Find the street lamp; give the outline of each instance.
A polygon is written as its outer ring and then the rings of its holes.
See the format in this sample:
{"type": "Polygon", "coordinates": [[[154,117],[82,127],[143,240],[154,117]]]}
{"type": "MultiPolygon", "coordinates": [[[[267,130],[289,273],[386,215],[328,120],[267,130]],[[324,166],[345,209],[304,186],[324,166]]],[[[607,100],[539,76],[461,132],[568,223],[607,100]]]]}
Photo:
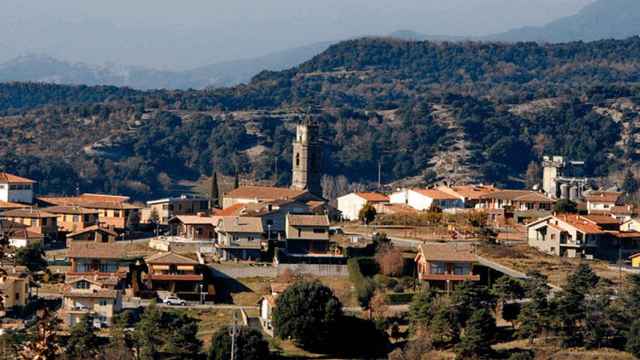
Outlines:
{"type": "Polygon", "coordinates": [[[205,302],[204,294],[203,289],[203,283],[198,284],[200,285],[200,300],[201,304],[204,304],[205,302]]]}

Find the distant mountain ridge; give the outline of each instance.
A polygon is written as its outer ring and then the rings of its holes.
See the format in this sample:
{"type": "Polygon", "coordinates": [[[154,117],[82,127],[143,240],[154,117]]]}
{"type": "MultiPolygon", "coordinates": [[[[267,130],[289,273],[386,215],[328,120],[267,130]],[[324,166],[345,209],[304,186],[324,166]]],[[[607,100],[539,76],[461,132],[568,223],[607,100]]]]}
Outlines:
{"type": "MultiPolygon", "coordinates": [[[[0,82],[21,81],[47,82],[61,84],[108,85],[129,87],[142,90],[153,89],[198,89],[224,87],[247,83],[257,74],[264,70],[278,71],[297,66],[321,53],[337,41],[328,41],[280,51],[254,58],[218,63],[184,71],[168,71],[118,65],[97,66],[62,61],[45,55],[30,55],[17,58],[0,65],[0,82]]],[[[389,37],[412,41],[468,41],[514,42],[527,41],[557,43],[555,42],[588,41],[603,39],[623,39],[640,34],[640,0],[597,0],[583,9],[575,15],[562,18],[540,27],[525,27],[483,37],[435,35],[427,35],[408,30],[403,30],[388,34],[389,37]]]]}

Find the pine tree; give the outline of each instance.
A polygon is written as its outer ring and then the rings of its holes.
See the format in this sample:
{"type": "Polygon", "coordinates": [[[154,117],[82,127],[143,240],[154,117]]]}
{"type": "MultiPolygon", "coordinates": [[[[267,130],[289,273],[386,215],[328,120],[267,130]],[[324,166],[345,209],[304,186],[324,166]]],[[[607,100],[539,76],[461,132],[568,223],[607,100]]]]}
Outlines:
{"type": "Polygon", "coordinates": [[[60,320],[56,316],[52,314],[45,308],[37,310],[37,322],[32,328],[28,330],[28,337],[31,339],[23,344],[19,351],[19,358],[23,360],[54,360],[62,351],[57,335],[60,328],[60,320]]]}
{"type": "Polygon", "coordinates": [[[496,331],[496,325],[495,321],[488,309],[479,309],[473,312],[466,325],[460,342],[455,347],[456,353],[463,359],[490,359],[492,354],[491,343],[493,339],[493,335],[496,331]]]}
{"type": "Polygon", "coordinates": [[[599,278],[587,264],[580,264],[574,273],[567,278],[567,284],[558,299],[557,306],[557,313],[561,328],[560,334],[562,339],[562,345],[566,347],[581,346],[584,340],[581,324],[586,318],[585,298],[590,291],[595,287],[599,280],[599,278]]]}
{"type": "Polygon", "coordinates": [[[519,327],[517,333],[520,337],[529,339],[529,343],[533,343],[534,338],[549,330],[551,322],[551,308],[548,300],[548,296],[550,291],[545,276],[538,273],[529,273],[528,276],[529,279],[526,284],[526,297],[530,299],[529,303],[524,304],[518,318],[519,327]]]}
{"type": "Polygon", "coordinates": [[[146,308],[135,328],[135,337],[138,350],[138,356],[140,360],[152,360],[157,358],[160,351],[160,347],[163,341],[163,336],[164,330],[160,326],[162,314],[160,310],[156,306],[152,301],[151,305],[146,308]]]}
{"type": "Polygon", "coordinates": [[[429,326],[432,318],[433,318],[433,309],[437,296],[436,291],[430,288],[428,289],[424,289],[414,295],[411,303],[409,309],[410,328],[413,333],[420,328],[425,328],[429,326]]]}
{"type": "Polygon", "coordinates": [[[219,189],[218,185],[217,172],[215,171],[214,170],[210,184],[209,194],[210,200],[210,208],[215,208],[219,206],[219,189]]]}
{"type": "Polygon", "coordinates": [[[640,358],[640,319],[638,319],[633,322],[627,335],[627,342],[625,348],[628,352],[632,354],[636,357],[640,358]]]}
{"type": "Polygon", "coordinates": [[[202,346],[202,342],[197,338],[198,328],[198,324],[197,319],[191,317],[184,313],[177,313],[169,315],[168,324],[163,324],[163,327],[171,329],[171,336],[166,338],[167,343],[163,349],[166,354],[165,358],[170,360],[187,359],[192,359],[197,358],[202,346]]]}
{"type": "Polygon", "coordinates": [[[633,173],[629,168],[625,174],[625,175],[622,186],[622,190],[628,195],[631,195],[636,193],[640,187],[640,185],[635,177],[633,173]]]}
{"type": "Polygon", "coordinates": [[[96,356],[100,342],[93,325],[93,318],[89,315],[84,315],[70,330],[69,339],[66,346],[66,354],[71,359],[84,359],[96,356]]]}
{"type": "Polygon", "coordinates": [[[234,189],[235,189],[239,188],[240,184],[239,173],[240,172],[236,171],[234,181],[234,189]]]}

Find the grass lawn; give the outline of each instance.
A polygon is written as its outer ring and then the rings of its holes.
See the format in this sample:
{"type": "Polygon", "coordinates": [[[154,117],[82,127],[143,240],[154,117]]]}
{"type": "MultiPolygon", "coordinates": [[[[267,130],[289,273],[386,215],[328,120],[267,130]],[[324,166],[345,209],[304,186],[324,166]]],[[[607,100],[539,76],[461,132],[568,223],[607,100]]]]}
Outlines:
{"type": "MultiPolygon", "coordinates": [[[[191,316],[200,320],[198,334],[198,338],[203,341],[203,349],[208,349],[211,342],[212,335],[220,329],[226,326],[232,325],[233,321],[233,310],[219,309],[210,309],[202,310],[190,309],[185,311],[191,316]]],[[[241,324],[240,315],[238,312],[238,323],[241,324]]]]}

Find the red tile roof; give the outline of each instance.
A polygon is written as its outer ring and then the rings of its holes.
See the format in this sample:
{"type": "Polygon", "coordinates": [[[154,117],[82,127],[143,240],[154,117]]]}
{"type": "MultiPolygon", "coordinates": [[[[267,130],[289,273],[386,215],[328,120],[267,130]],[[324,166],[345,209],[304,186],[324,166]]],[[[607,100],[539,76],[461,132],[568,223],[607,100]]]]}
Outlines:
{"type": "Polygon", "coordinates": [[[67,257],[72,258],[79,258],[122,259],[127,257],[127,247],[122,244],[108,243],[83,243],[72,243],[67,253],[67,257]]]}
{"type": "Polygon", "coordinates": [[[227,193],[223,196],[229,198],[252,199],[263,201],[291,199],[295,199],[309,193],[307,191],[281,187],[257,186],[242,186],[227,193]]]}
{"type": "Polygon", "coordinates": [[[412,191],[416,192],[424,196],[437,200],[459,200],[459,197],[452,195],[436,189],[412,189],[412,191]]]}
{"type": "Polygon", "coordinates": [[[328,217],[325,215],[311,215],[291,214],[287,214],[287,221],[290,226],[324,226],[328,227],[330,224],[328,217]]]}
{"type": "Polygon", "coordinates": [[[481,196],[497,191],[495,187],[491,186],[481,185],[460,185],[458,186],[453,186],[449,187],[445,186],[438,187],[437,189],[444,192],[470,200],[477,200],[481,198],[481,196]]]}
{"type": "Polygon", "coordinates": [[[78,235],[90,232],[96,231],[100,231],[115,237],[119,236],[118,235],[118,233],[112,230],[105,228],[101,227],[98,225],[94,225],[85,228],[79,231],[66,235],[68,239],[69,238],[72,238],[78,235]]]}
{"type": "Polygon", "coordinates": [[[199,265],[198,261],[188,257],[171,252],[160,252],[150,256],[144,259],[147,264],[165,264],[188,265],[199,265]]]}
{"type": "Polygon", "coordinates": [[[596,223],[590,220],[579,215],[571,214],[560,214],[556,216],[556,218],[574,227],[580,231],[586,234],[602,234],[606,232],[599,227],[596,223]]]}
{"type": "Polygon", "coordinates": [[[8,210],[11,209],[20,209],[27,208],[30,206],[23,204],[17,203],[0,200],[0,209],[8,210]]]}
{"type": "Polygon", "coordinates": [[[36,182],[36,181],[8,173],[4,172],[0,172],[0,183],[19,184],[32,184],[36,182]]]}
{"type": "Polygon", "coordinates": [[[622,195],[622,193],[618,192],[610,192],[598,191],[596,192],[592,192],[584,195],[585,200],[589,202],[615,203],[617,202],[622,195]]]}
{"type": "Polygon", "coordinates": [[[383,194],[372,192],[356,192],[355,194],[361,198],[369,202],[388,202],[389,200],[388,196],[387,196],[383,194]]]}
{"type": "Polygon", "coordinates": [[[0,216],[4,217],[21,218],[56,218],[56,215],[42,210],[30,208],[28,209],[15,209],[2,212],[0,216]]]}

